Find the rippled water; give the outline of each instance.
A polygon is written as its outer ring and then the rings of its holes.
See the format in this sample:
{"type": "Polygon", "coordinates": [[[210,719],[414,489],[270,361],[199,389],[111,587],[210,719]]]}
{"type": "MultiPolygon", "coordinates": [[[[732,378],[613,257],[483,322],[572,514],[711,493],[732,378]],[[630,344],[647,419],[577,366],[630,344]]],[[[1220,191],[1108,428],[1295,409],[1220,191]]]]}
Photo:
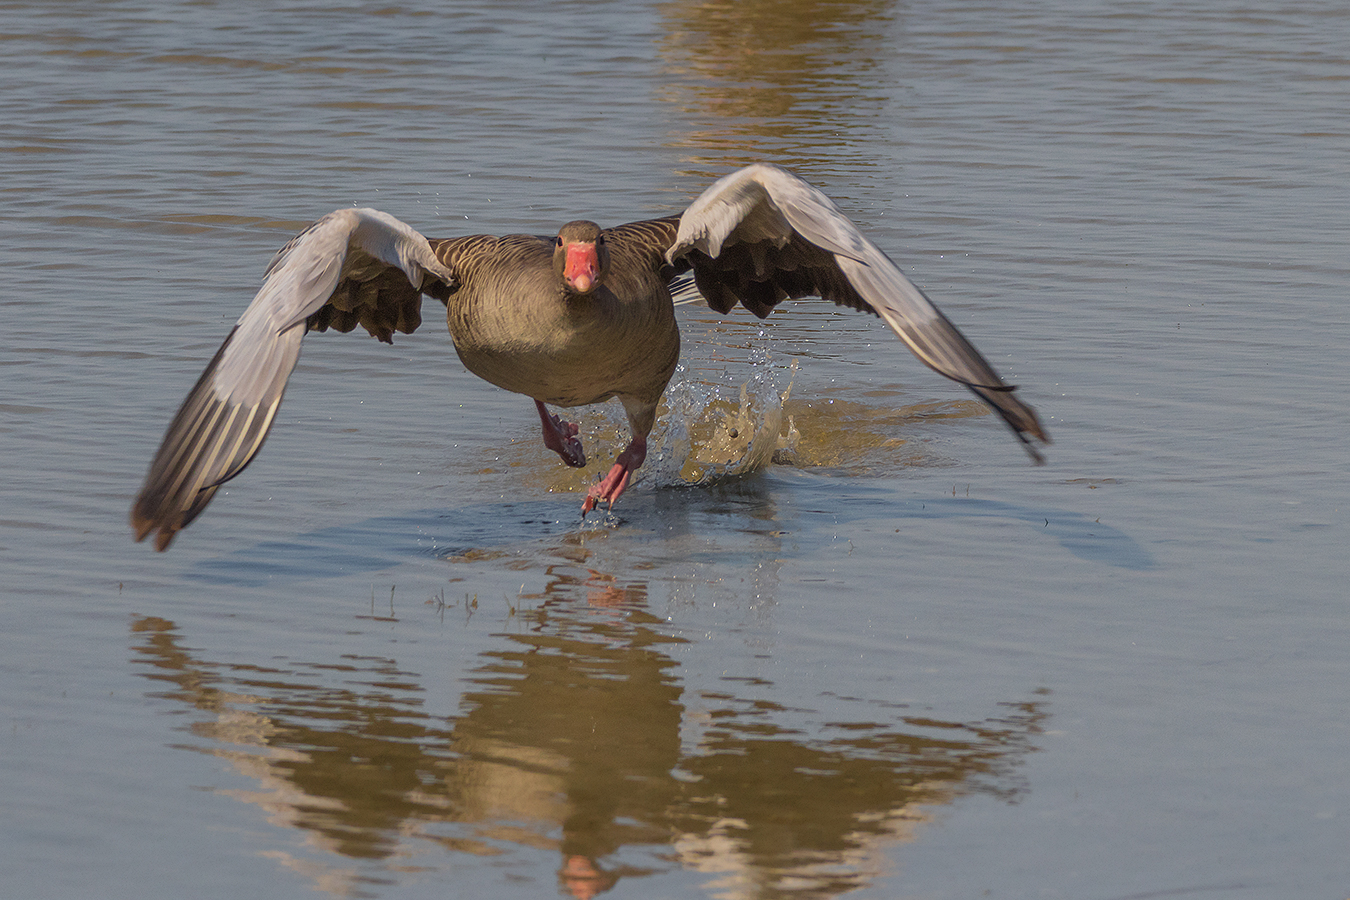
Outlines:
{"type": "Polygon", "coordinates": [[[1330,1],[1263,9],[1208,2],[1133,5],[832,2],[326,4],[0,3],[0,317],[0,571],[2,895],[20,897],[462,896],[803,897],[1350,897],[1350,704],[1345,383],[1350,11],[1330,1]],[[680,210],[715,176],[754,159],[786,164],[823,188],[914,277],[1041,412],[1056,443],[1035,469],[993,416],[913,360],[874,319],[804,300],[763,321],[682,308],[686,352],[642,480],[610,516],[579,520],[580,493],[626,438],[617,408],[582,416],[592,468],[578,474],[541,448],[530,404],[469,377],[434,319],[390,347],[352,336],[313,335],[264,453],[163,556],[132,543],[125,514],[165,425],[286,238],[329,209],[354,204],[381,207],[430,235],[549,230],[581,214],[610,224],[680,210]]]}

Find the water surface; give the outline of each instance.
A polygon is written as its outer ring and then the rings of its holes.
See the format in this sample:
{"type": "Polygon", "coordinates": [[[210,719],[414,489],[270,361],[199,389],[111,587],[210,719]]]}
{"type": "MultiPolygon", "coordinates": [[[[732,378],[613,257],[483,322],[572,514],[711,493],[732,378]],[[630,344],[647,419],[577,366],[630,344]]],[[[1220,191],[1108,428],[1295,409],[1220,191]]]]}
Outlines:
{"type": "Polygon", "coordinates": [[[1242,10],[1227,4],[705,3],[222,4],[126,2],[0,4],[0,259],[7,277],[0,293],[0,509],[3,894],[26,897],[539,897],[1350,897],[1345,455],[1347,159],[1348,12],[1336,3],[1242,10]],[[532,408],[465,373],[435,318],[391,347],[353,335],[313,335],[263,454],[164,555],[132,543],[125,514],[164,427],[284,240],[333,207],[376,205],[431,235],[549,230],[582,214],[608,224],[681,210],[713,177],[756,159],[790,166],[831,194],[1039,408],[1056,443],[1035,469],[994,416],[914,361],[875,319],[803,300],[761,321],[682,308],[686,352],[647,469],[611,516],[579,518],[580,494],[626,439],[616,407],[582,416],[592,468],[573,473],[540,446],[532,408]]]}

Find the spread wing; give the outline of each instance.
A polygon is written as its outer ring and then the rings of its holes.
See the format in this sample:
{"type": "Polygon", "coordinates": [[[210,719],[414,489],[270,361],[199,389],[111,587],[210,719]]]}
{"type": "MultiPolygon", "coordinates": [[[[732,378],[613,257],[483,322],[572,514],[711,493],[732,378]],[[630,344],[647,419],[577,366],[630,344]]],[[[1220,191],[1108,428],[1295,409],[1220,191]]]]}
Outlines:
{"type": "Polygon", "coordinates": [[[426,238],[396,218],[372,209],[342,209],[323,217],[287,244],[268,265],[262,287],[204,371],[170,425],[130,514],[137,541],[156,531],[156,549],[165,550],[175,535],[202,511],[222,484],[241,472],[258,452],[270,429],[308,328],[349,331],[358,323],[388,343],[394,330],[410,333],[420,324],[421,291],[440,294],[454,287],[455,276],[434,254],[426,238]]]}
{"type": "Polygon", "coordinates": [[[964,384],[1005,419],[1037,463],[1044,461],[1031,441],[1050,442],[1032,407],[1020,401],[977,350],[946,317],[823,193],[780,167],[757,163],[719,179],[688,207],[680,218],[677,234],[666,259],[679,268],[692,267],[697,287],[713,309],[726,314],[738,303],[763,318],[783,299],[816,296],[881,316],[922,362],[946,377],[964,384]]]}

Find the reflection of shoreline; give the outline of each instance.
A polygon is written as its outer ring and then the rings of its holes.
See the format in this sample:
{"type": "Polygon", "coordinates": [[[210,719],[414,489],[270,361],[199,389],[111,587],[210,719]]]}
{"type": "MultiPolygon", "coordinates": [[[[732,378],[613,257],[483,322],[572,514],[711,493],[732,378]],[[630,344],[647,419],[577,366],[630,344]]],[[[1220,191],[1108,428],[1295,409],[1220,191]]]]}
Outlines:
{"type": "Polygon", "coordinates": [[[688,130],[674,143],[699,152],[698,161],[737,166],[759,160],[771,160],[809,174],[819,168],[814,161],[824,154],[836,160],[864,140],[860,132],[872,126],[885,108],[892,87],[878,82],[875,72],[894,51],[887,30],[896,5],[891,0],[699,0],[661,5],[665,36],[659,51],[669,87],[658,96],[679,109],[688,130]]]}
{"type": "Polygon", "coordinates": [[[1010,797],[1022,790],[1011,774],[1045,718],[1043,698],[1017,704],[1012,716],[968,724],[900,718],[890,722],[834,722],[805,730],[765,696],[773,686],[724,684],[691,697],[667,648],[677,643],[646,610],[646,585],[585,568],[587,550],[569,545],[519,633],[502,635],[472,673],[457,716],[431,716],[424,711],[422,678],[387,659],[274,660],[255,665],[211,663],[187,648],[171,622],[147,617],[134,622],[134,656],[141,674],[157,683],[149,696],[193,711],[188,747],[220,757],[257,784],[256,791],[221,790],[265,810],[268,821],[302,837],[267,853],[333,896],[363,896],[399,871],[453,866],[458,855],[529,859],[539,849],[557,855],[556,876],[566,895],[590,898],[616,884],[678,867],[714,874],[716,897],[824,897],[871,884],[886,867],[886,847],[911,838],[926,809],[975,791],[1010,797]],[[690,702],[698,704],[697,737],[690,738],[690,702]]]}

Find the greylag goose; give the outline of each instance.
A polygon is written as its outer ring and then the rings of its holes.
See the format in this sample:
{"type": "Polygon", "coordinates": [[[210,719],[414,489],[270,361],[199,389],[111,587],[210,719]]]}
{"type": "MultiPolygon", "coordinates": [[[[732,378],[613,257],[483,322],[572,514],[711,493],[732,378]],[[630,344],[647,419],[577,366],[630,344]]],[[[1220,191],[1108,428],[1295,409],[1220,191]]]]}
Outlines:
{"type": "Polygon", "coordinates": [[[1020,401],[969,341],[822,192],[783,169],[757,163],[717,180],[681,214],[604,229],[588,220],[564,224],[555,237],[482,235],[429,240],[393,216],[371,209],[341,209],[323,217],[288,243],[269,264],[260,290],[204,371],[169,426],[130,514],[137,541],[154,532],[161,551],[202,512],[222,484],[239,474],[256,455],[270,430],[307,331],[362,327],[383,342],[418,328],[423,294],[443,301],[455,349],[468,370],[499,387],[534,398],[546,446],[572,467],[586,465],[577,427],[546,407],[577,407],[618,397],[627,413],[632,436],[606,476],[589,489],[581,513],[617,500],[644,459],[659,400],[677,365],[680,343],[671,294],[671,281],[690,272],[709,307],[725,315],[739,303],[762,319],[783,299],[815,296],[882,317],[923,363],[974,392],[1005,420],[1037,463],[1042,460],[1032,441],[1050,442],[1033,409],[1020,401]]]}

